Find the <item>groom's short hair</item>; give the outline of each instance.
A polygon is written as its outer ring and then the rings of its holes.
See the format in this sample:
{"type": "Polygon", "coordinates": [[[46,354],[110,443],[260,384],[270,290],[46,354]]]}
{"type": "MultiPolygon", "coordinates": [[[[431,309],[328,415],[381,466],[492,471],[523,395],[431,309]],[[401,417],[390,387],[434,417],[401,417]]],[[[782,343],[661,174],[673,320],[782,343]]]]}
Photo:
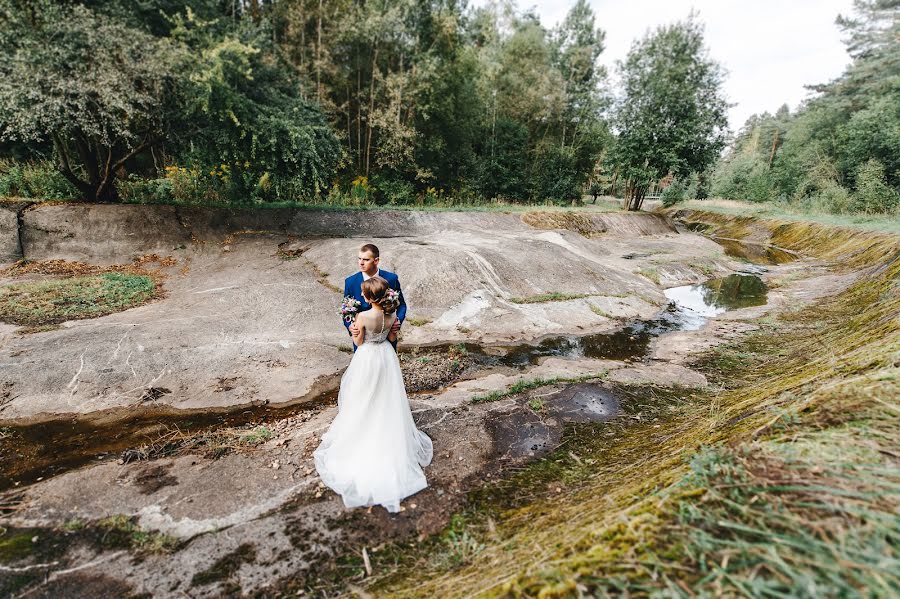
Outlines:
{"type": "Polygon", "coordinates": [[[360,252],[370,252],[374,258],[380,257],[379,248],[373,244],[369,243],[364,245],[360,248],[360,252]]]}

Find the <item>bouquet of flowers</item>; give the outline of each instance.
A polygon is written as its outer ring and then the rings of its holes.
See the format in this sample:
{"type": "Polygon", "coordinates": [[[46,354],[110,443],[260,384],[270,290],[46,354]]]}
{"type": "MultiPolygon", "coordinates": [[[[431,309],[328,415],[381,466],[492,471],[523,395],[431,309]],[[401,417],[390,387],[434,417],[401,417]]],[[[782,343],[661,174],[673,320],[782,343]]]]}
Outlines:
{"type": "Polygon", "coordinates": [[[358,300],[350,296],[345,296],[340,306],[339,315],[341,315],[345,322],[350,323],[354,322],[361,306],[361,302],[358,300]]]}

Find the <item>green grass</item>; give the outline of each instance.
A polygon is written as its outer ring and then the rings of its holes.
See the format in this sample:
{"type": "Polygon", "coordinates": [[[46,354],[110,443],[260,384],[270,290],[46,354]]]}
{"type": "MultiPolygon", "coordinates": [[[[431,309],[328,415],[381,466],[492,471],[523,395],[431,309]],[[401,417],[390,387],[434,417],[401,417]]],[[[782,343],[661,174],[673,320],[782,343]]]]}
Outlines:
{"type": "Polygon", "coordinates": [[[274,432],[266,426],[260,425],[239,436],[239,443],[243,445],[253,446],[258,445],[274,437],[274,432]]]}
{"type": "Polygon", "coordinates": [[[584,298],[589,297],[589,294],[571,294],[556,292],[543,294],[526,297],[524,298],[512,297],[509,301],[516,304],[526,304],[550,302],[558,302],[584,298]]]}
{"type": "Polygon", "coordinates": [[[660,284],[660,275],[658,269],[654,267],[649,267],[647,268],[641,268],[637,273],[652,281],[658,285],[660,284]]]}
{"type": "Polygon", "coordinates": [[[805,222],[811,222],[829,226],[836,226],[889,233],[900,234],[900,218],[895,215],[837,214],[819,213],[811,213],[770,202],[760,203],[741,202],[730,200],[691,200],[677,204],[668,210],[676,210],[684,208],[714,212],[731,216],[752,216],[760,218],[772,218],[805,222]]]}
{"type": "Polygon", "coordinates": [[[531,390],[542,387],[562,383],[574,383],[605,378],[606,371],[573,377],[559,377],[528,379],[522,379],[509,386],[504,390],[497,390],[484,394],[474,395],[470,401],[474,404],[493,402],[531,390]]]}
{"type": "Polygon", "coordinates": [[[156,532],[143,530],[135,523],[133,518],[120,514],[105,518],[97,523],[97,527],[101,534],[100,539],[100,545],[108,549],[121,548],[131,549],[146,553],[168,553],[174,551],[179,545],[178,540],[173,537],[156,532]]]}
{"type": "Polygon", "coordinates": [[[428,324],[432,322],[432,320],[427,318],[407,318],[405,322],[407,322],[413,326],[420,327],[428,324]]]}
{"type": "Polygon", "coordinates": [[[589,304],[592,312],[597,315],[606,318],[611,319],[615,317],[613,316],[594,304],[589,304]]]}
{"type": "Polygon", "coordinates": [[[126,273],[106,273],[98,275],[82,276],[45,281],[15,283],[0,288],[0,321],[15,324],[40,327],[71,320],[97,317],[137,306],[151,299],[155,292],[155,283],[149,276],[126,273]]]}
{"type": "Polygon", "coordinates": [[[536,412],[542,411],[544,409],[545,405],[543,401],[537,398],[533,398],[528,401],[527,404],[530,409],[536,412]]]}

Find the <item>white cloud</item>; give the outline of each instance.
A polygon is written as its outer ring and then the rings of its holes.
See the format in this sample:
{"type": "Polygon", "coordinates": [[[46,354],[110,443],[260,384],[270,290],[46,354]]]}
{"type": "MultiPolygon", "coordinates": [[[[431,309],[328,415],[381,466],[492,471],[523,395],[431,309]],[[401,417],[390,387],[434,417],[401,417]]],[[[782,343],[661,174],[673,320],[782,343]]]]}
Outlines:
{"type": "MultiPolygon", "coordinates": [[[[766,111],[773,112],[785,102],[794,110],[809,93],[803,86],[826,82],[838,76],[850,61],[834,22],[838,13],[851,13],[852,0],[759,0],[755,2],[728,0],[633,0],[629,2],[614,2],[610,0],[590,0],[598,25],[606,31],[606,49],[600,60],[612,71],[615,61],[625,57],[633,41],[657,26],[686,18],[693,7],[706,27],[706,37],[711,56],[722,63],[729,71],[724,88],[730,102],[736,104],[730,111],[729,118],[732,129],[738,129],[751,114],[766,111]]],[[[563,19],[573,1],[523,0],[518,4],[523,8],[533,6],[546,27],[551,27],[563,19]]],[[[474,0],[473,5],[485,4],[485,0],[474,0]]]]}

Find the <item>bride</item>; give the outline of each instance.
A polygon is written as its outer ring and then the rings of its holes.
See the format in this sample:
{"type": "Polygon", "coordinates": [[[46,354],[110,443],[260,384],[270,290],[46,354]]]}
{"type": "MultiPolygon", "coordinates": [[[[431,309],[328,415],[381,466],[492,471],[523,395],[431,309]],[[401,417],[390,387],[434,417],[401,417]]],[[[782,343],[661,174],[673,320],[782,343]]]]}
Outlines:
{"type": "Polygon", "coordinates": [[[391,512],[398,512],[402,499],[425,488],[427,484],[422,468],[431,462],[433,450],[430,438],[416,428],[408,402],[398,358],[389,340],[398,302],[390,293],[387,281],[375,275],[362,283],[362,294],[372,309],[360,313],[357,318],[358,333],[352,339],[358,347],[341,381],[338,403],[339,412],[314,453],[316,468],[323,482],[340,495],[348,508],[380,504],[391,512]]]}

